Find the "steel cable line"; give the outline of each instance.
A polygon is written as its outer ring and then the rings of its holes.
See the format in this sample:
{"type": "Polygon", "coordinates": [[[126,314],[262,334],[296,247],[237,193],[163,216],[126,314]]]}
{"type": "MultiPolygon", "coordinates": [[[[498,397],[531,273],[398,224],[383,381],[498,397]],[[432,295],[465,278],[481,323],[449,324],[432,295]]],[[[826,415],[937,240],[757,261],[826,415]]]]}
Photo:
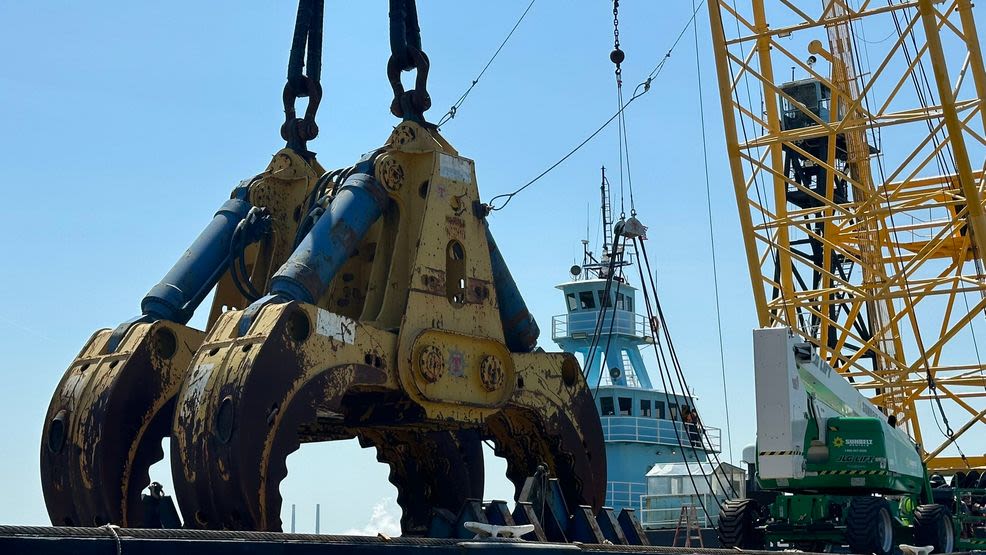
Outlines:
{"type": "Polygon", "coordinates": [[[490,66],[507,43],[533,6],[536,0],[531,0],[527,7],[491,57],[476,77],[458,99],[442,117],[436,125],[436,127],[440,127],[455,118],[459,109],[490,66]]]}
{"type": "MultiPolygon", "coordinates": [[[[931,120],[927,120],[927,125],[937,152],[936,157],[942,177],[955,172],[955,158],[946,132],[943,139],[945,152],[942,151],[938,135],[931,120]],[[949,161],[952,165],[949,170],[949,161]]],[[[921,87],[916,72],[911,71],[911,80],[922,108],[928,109],[929,105],[928,98],[934,101],[934,94],[924,66],[923,60],[918,60],[917,67],[920,71],[923,83],[927,91],[927,97],[921,87]]],[[[975,321],[970,321],[969,328],[971,335],[978,365],[980,366],[980,376],[984,376],[982,367],[983,365],[978,341],[975,329],[975,321]]],[[[912,65],[912,58],[907,43],[902,41],[902,47],[908,67],[912,65]]],[[[900,38],[903,32],[897,13],[893,12],[896,35],[900,38]]],[[[967,312],[971,311],[967,292],[963,290],[962,295],[967,312]]],[[[910,34],[911,43],[914,47],[916,55],[920,53],[913,31],[910,34]]],[[[973,257],[978,275],[982,275],[983,270],[977,257],[973,257]]],[[[905,9],[905,13],[909,19],[912,13],[909,9],[905,9]]],[[[944,184],[940,187],[943,193],[948,194],[944,184]]],[[[986,388],[986,376],[982,387],[986,388]]],[[[888,5],[892,5],[892,1],[888,0],[888,5]]],[[[970,240],[970,249],[974,248],[970,240]]]]}
{"type": "MultiPolygon", "coordinates": [[[[607,341],[603,353],[603,360],[608,363],[608,356],[611,344],[616,318],[616,303],[611,301],[609,296],[610,284],[614,281],[614,277],[611,273],[607,281],[607,285],[604,292],[604,297],[611,308],[610,323],[609,329],[607,333],[607,341]]],[[[619,276],[615,280],[617,284],[614,296],[619,295],[620,286],[623,279],[623,267],[619,266],[619,276]]],[[[593,398],[597,398],[603,375],[601,367],[599,376],[593,392],[593,398]]],[[[600,327],[604,325],[605,313],[601,310],[598,322],[600,327]]],[[[625,247],[626,239],[624,236],[623,246],[625,247]]]]}
{"type": "MultiPolygon", "coordinates": [[[[595,358],[595,354],[598,349],[598,344],[605,318],[605,308],[612,308],[611,322],[606,347],[604,352],[608,352],[611,341],[616,307],[615,303],[610,302],[608,306],[601,306],[597,320],[594,326],[593,337],[589,349],[589,354],[586,359],[585,366],[586,374],[590,371],[595,358]]],[[[608,301],[612,283],[614,280],[614,270],[616,266],[616,256],[611,256],[607,273],[607,282],[603,293],[604,299],[608,301]]],[[[602,371],[599,376],[593,395],[594,399],[597,394],[602,376],[602,371]]],[[[614,252],[616,243],[620,240],[619,230],[614,238],[614,252]]],[[[623,246],[625,249],[626,239],[623,236],[623,246]]],[[[619,291],[619,280],[617,280],[617,294],[619,291]]],[[[622,278],[622,266],[620,266],[620,278],[622,278]]]]}
{"type": "MultiPolygon", "coordinates": [[[[707,143],[702,76],[702,70],[697,26],[693,26],[696,62],[696,67],[700,122],[701,127],[708,222],[711,251],[712,272],[714,291],[721,374],[723,386],[723,397],[726,422],[728,457],[732,465],[733,456],[726,376],[719,287],[717,271],[716,249],[712,208],[708,148],[707,143]]],[[[694,8],[696,0],[691,0],[694,8]]]]}
{"type": "Polygon", "coordinates": [[[611,123],[616,119],[638,98],[649,92],[652,83],[660,74],[675,48],[679,43],[687,30],[694,22],[698,11],[705,4],[705,0],[701,0],[667,52],[645,79],[636,86],[631,97],[621,108],[581,142],[566,154],[535,177],[514,191],[494,196],[487,204],[489,211],[499,211],[506,207],[515,196],[537,182],[568,159],[593,139],[611,123]],[[496,205],[495,200],[505,199],[502,204],[496,205]]]}
{"type": "MultiPolygon", "coordinates": [[[[624,56],[619,43],[618,13],[619,1],[614,0],[614,49],[610,57],[616,65],[615,75],[617,88],[617,98],[620,106],[618,135],[620,159],[620,177],[621,185],[620,190],[621,222],[625,216],[624,181],[624,169],[625,167],[627,189],[630,195],[630,202],[631,216],[635,216],[629,154],[629,145],[625,115],[623,110],[622,75],[621,66],[624,56]]],[[[711,519],[709,512],[698,490],[681,436],[676,426],[673,426],[678,446],[681,450],[683,462],[704,513],[711,519]]],[[[667,404],[670,410],[671,403],[668,395],[667,384],[671,383],[672,391],[677,397],[671,376],[667,369],[669,368],[662,349],[658,357],[658,361],[667,404]]],[[[653,312],[647,295],[646,282],[641,274],[642,287],[645,292],[646,303],[648,311],[651,336],[656,349],[660,342],[655,336],[655,316],[653,312]]],[[[700,465],[698,453],[698,446],[695,442],[691,431],[687,431],[688,437],[688,442],[691,447],[694,459],[700,465]]],[[[615,304],[610,325],[610,334],[607,341],[606,356],[609,356],[609,343],[612,338],[612,333],[615,322],[615,304]]],[[[671,352],[678,375],[679,381],[684,382],[675,353],[671,352]]],[[[714,492],[709,476],[702,472],[702,476],[710,492],[714,492]]],[[[653,73],[658,73],[670,55],[670,50],[668,55],[658,65],[653,73]]],[[[718,475],[712,472],[722,491],[726,491],[718,475]]],[[[617,281],[617,295],[621,283],[623,270],[621,265],[620,270],[620,276],[617,281]]],[[[602,379],[602,373],[600,373],[596,386],[595,398],[602,379]]],[[[683,432],[688,424],[684,420],[686,415],[681,412],[683,432]]],[[[687,27],[676,38],[675,45],[681,40],[687,27]]],[[[699,8],[693,3],[693,20],[699,8]]],[[[621,253],[626,251],[626,237],[624,237],[621,253]]],[[[692,406],[694,401],[690,395],[686,396],[692,406]]],[[[714,497],[720,510],[721,506],[718,497],[714,497]]],[[[608,299],[609,282],[607,284],[606,298],[608,299]]],[[[636,251],[637,237],[633,243],[636,251]]],[[[663,314],[659,318],[658,322],[663,321],[663,314]]],[[[612,281],[612,272],[608,278],[612,281]]],[[[640,261],[638,256],[638,268],[640,265],[640,261]]],[[[621,225],[618,230],[618,235],[622,227],[621,225]]],[[[697,422],[691,424],[697,427],[697,422]]],[[[670,345],[670,336],[668,335],[668,340],[670,345]]],[[[707,442],[709,437],[705,433],[707,442]]],[[[656,300],[656,288],[654,294],[656,300]]],[[[703,452],[707,452],[703,446],[703,452]]],[[[664,330],[668,333],[665,325],[664,330]]],[[[687,387],[682,385],[683,390],[687,387]]],[[[614,258],[616,253],[614,248],[614,258]]],[[[697,409],[694,414],[698,414],[697,409]]]]}
{"type": "MultiPolygon", "coordinates": [[[[943,406],[930,365],[927,353],[917,325],[917,317],[913,310],[909,312],[914,339],[920,355],[920,359],[924,364],[926,383],[934,398],[929,402],[939,414],[932,413],[936,426],[941,433],[952,442],[964,462],[968,465],[966,457],[958,443],[943,406]],[[938,418],[940,413],[941,423],[938,418]],[[943,430],[941,424],[945,424],[943,430]]],[[[935,101],[923,64],[920,59],[917,66],[928,89],[928,97],[924,97],[924,91],[913,70],[911,77],[917,95],[922,106],[927,107],[928,100],[935,101]]],[[[889,231],[896,240],[899,232],[895,223],[895,210],[888,195],[885,203],[888,213],[889,231]]],[[[866,116],[870,124],[870,134],[875,138],[873,130],[876,126],[868,101],[868,97],[864,95],[863,100],[866,116]]],[[[895,264],[902,277],[901,282],[907,298],[914,298],[904,270],[898,263],[895,264]]],[[[877,157],[877,167],[882,184],[887,182],[882,157],[877,157]]],[[[861,71],[861,65],[855,57],[851,61],[857,76],[861,71]]],[[[939,151],[938,163],[943,168],[947,161],[939,151]]],[[[899,21],[894,13],[895,26],[901,34],[899,21]]],[[[934,143],[938,145],[937,133],[933,133],[934,143]]],[[[910,56],[904,42],[904,49],[910,62],[910,56]]],[[[912,42],[916,40],[912,30],[910,34],[912,42]]],[[[904,11],[910,18],[910,10],[904,11]]],[[[950,147],[948,153],[952,156],[950,147]]]]}
{"type": "MultiPolygon", "coordinates": [[[[754,189],[756,193],[758,206],[766,208],[767,206],[764,199],[766,195],[762,190],[764,186],[761,180],[761,173],[756,166],[753,156],[747,156],[752,179],[755,184],[754,189]]],[[[769,231],[764,240],[775,268],[779,268],[779,250],[770,239],[769,231]]],[[[747,103],[751,110],[753,105],[749,79],[749,72],[743,70],[742,78],[746,92],[747,103]]],[[[787,303],[779,278],[775,290],[775,299],[778,295],[781,300],[781,314],[787,303]]],[[[749,136],[746,124],[747,117],[741,114],[739,120],[745,144],[749,144],[749,136]]],[[[738,86],[733,86],[733,99],[736,106],[741,106],[741,101],[738,86]]],[[[731,83],[738,83],[732,63],[727,63],[731,83]]],[[[769,229],[764,210],[757,210],[761,217],[761,221],[765,230],[769,229]]],[[[744,43],[740,41],[739,46],[741,59],[746,59],[746,52],[744,43]]],[[[734,16],[737,36],[741,36],[740,19],[734,16]]],[[[735,0],[732,0],[732,11],[735,15],[739,13],[735,0]]],[[[723,43],[728,44],[723,25],[723,43]]],[[[789,327],[795,328],[798,322],[789,322],[789,327]]],[[[762,284],[754,284],[754,287],[762,286],[762,284]]],[[[718,6],[710,9],[720,9],[718,6]]],[[[761,107],[763,102],[761,97],[761,107]]],[[[741,199],[737,199],[738,204],[741,199]]]]}
{"type": "MultiPolygon", "coordinates": [[[[671,394],[677,395],[674,391],[673,385],[669,388],[670,375],[666,370],[666,361],[663,357],[663,352],[659,347],[660,342],[653,325],[655,316],[650,300],[650,296],[643,273],[643,269],[638,260],[638,269],[641,281],[641,290],[644,295],[645,305],[650,325],[650,335],[654,340],[652,344],[654,348],[655,356],[658,362],[659,373],[665,397],[665,401],[668,408],[668,414],[671,418],[675,439],[682,456],[682,460],[700,506],[707,518],[711,519],[711,515],[702,497],[698,493],[698,488],[687,457],[685,447],[682,441],[680,432],[671,411],[672,404],[671,399],[671,394]],[[668,394],[671,388],[672,393],[668,394]]],[[[708,476],[703,473],[702,475],[709,490],[713,489],[708,476]]],[[[692,444],[692,450],[697,462],[697,447],[692,444]]],[[[721,511],[721,504],[718,505],[721,511]]],[[[680,406],[678,412],[680,415],[680,406]]]]}
{"type": "MultiPolygon", "coordinates": [[[[623,278],[622,254],[625,252],[627,237],[623,236],[623,242],[618,246],[622,232],[625,213],[624,209],[623,154],[625,142],[623,132],[625,121],[623,113],[624,105],[622,91],[622,70],[621,65],[625,58],[625,53],[620,49],[619,30],[619,0],[613,0],[614,47],[609,57],[615,65],[615,76],[618,94],[619,108],[619,127],[620,185],[621,225],[615,228],[616,233],[613,240],[606,284],[601,302],[603,302],[596,325],[595,333],[588,359],[587,368],[591,364],[598,346],[598,336],[605,319],[605,309],[611,308],[610,323],[605,347],[603,353],[603,359],[608,366],[611,343],[616,319],[616,303],[611,300],[610,292],[614,277],[617,283],[614,297],[618,298],[623,278]],[[618,253],[620,253],[619,277],[614,275],[614,268],[618,253]]],[[[593,393],[594,398],[598,397],[598,391],[602,381],[604,367],[601,367],[593,393]]],[[[608,184],[604,173],[603,178],[605,182],[604,186],[608,184]]]]}
{"type": "Polygon", "coordinates": [[[488,206],[491,211],[499,211],[506,207],[513,198],[515,196],[537,182],[568,159],[600,133],[628,107],[638,98],[650,90],[651,79],[648,79],[638,85],[634,94],[620,110],[609,118],[586,138],[561,158],[535,177],[517,189],[509,193],[497,195],[490,199],[488,206]],[[501,205],[497,206],[494,201],[502,198],[505,199],[501,205]],[[638,92],[642,87],[643,91],[638,92]]]}
{"type": "MultiPolygon", "coordinates": [[[[916,337],[921,357],[925,362],[926,382],[933,395],[934,400],[928,400],[932,407],[932,414],[938,431],[947,438],[952,438],[954,433],[945,414],[922,342],[916,337]],[[936,406],[942,417],[945,429],[934,410],[936,406]]],[[[923,60],[917,60],[917,67],[921,74],[921,80],[913,69],[910,73],[911,81],[920,105],[926,110],[934,100],[934,96],[924,68],[923,60]],[[924,89],[923,84],[927,89],[927,97],[924,89]]],[[[934,146],[938,151],[935,156],[940,171],[943,176],[948,175],[947,160],[939,148],[940,144],[938,133],[929,119],[927,124],[934,146]]],[[[894,223],[894,213],[888,197],[887,205],[891,230],[896,238],[898,232],[894,223]]],[[[896,35],[902,39],[903,32],[897,13],[892,12],[896,35]]],[[[913,61],[906,41],[901,40],[902,48],[907,64],[912,65],[913,61]]],[[[954,157],[951,151],[946,132],[944,140],[948,155],[954,165],[954,157]]],[[[920,55],[913,30],[909,34],[915,50],[915,55],[920,55]]],[[[886,182],[882,161],[878,157],[878,168],[880,172],[882,181],[886,182]]],[[[903,283],[909,297],[911,294],[905,278],[903,283]]],[[[965,460],[957,441],[952,440],[957,449],[965,460]]],[[[910,10],[904,10],[908,18],[912,18],[910,10]]],[[[969,308],[967,298],[963,292],[967,309],[969,308]]],[[[888,0],[888,5],[892,5],[892,1],[888,0]]],[[[867,102],[867,113],[869,113],[869,107],[867,102]]],[[[947,193],[943,185],[942,191],[947,193]]],[[[978,358],[978,344],[976,350],[978,358]]]]}
{"type": "MultiPolygon", "coordinates": [[[[672,362],[669,366],[663,349],[658,349],[660,342],[657,331],[652,328],[652,335],[655,339],[655,351],[661,353],[659,362],[663,362],[662,371],[673,366],[679,387],[682,391],[682,396],[688,400],[692,409],[698,415],[698,411],[690,391],[674,346],[658,295],[647,253],[642,239],[636,239],[635,246],[639,249],[638,266],[641,273],[642,287],[645,293],[645,301],[652,323],[655,316],[662,325],[661,331],[667,344],[668,356],[672,362]],[[654,299],[652,308],[647,288],[648,282],[654,299]],[[648,280],[644,282],[644,268],[648,276],[648,280]]],[[[699,431],[703,440],[703,447],[706,443],[711,447],[712,443],[707,431],[702,427],[699,431]]],[[[727,489],[722,482],[720,477],[713,472],[716,480],[723,493],[727,493],[727,489]]],[[[717,465],[723,464],[714,451],[710,452],[702,450],[711,455],[717,465]]],[[[668,380],[671,384],[672,394],[678,395],[668,369],[668,380]]],[[[726,480],[734,497],[738,495],[730,480],[726,480]]],[[[693,451],[698,447],[693,445],[693,451]]]]}
{"type": "Polygon", "coordinates": [[[618,139],[619,167],[620,171],[620,217],[625,218],[625,203],[624,190],[625,182],[629,191],[631,212],[631,216],[635,216],[634,201],[630,169],[629,150],[629,144],[627,134],[626,116],[622,109],[624,105],[622,70],[621,65],[625,58],[625,54],[620,47],[619,32],[619,0],[613,0],[614,47],[609,57],[616,67],[614,72],[619,112],[617,135],[618,139]]]}

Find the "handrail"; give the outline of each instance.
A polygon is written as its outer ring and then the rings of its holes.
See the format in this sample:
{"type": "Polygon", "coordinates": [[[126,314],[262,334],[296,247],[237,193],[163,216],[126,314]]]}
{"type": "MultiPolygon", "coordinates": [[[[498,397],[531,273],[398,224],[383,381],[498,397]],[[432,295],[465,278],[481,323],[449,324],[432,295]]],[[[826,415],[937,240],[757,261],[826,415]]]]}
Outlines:
{"type": "Polygon", "coordinates": [[[696,513],[698,524],[702,527],[709,527],[717,525],[719,513],[719,504],[720,500],[716,495],[709,493],[691,494],[670,494],[644,495],[640,497],[640,508],[639,512],[641,525],[646,529],[673,528],[677,525],[681,512],[681,507],[689,505],[699,507],[703,506],[708,510],[708,514],[700,508],[696,513]],[[671,506],[664,507],[658,506],[665,500],[670,502],[671,506]]]}
{"type": "Polygon", "coordinates": [[[650,443],[657,443],[674,446],[680,445],[685,448],[694,447],[701,450],[717,453],[721,452],[721,428],[706,426],[699,427],[695,424],[665,419],[629,416],[601,416],[604,440],[650,443]]]}
{"type": "Polygon", "coordinates": [[[552,316],[552,339],[559,339],[570,338],[575,334],[584,334],[588,337],[596,333],[597,327],[604,333],[610,333],[611,326],[613,334],[622,334],[637,338],[650,338],[650,330],[647,318],[643,315],[620,309],[612,310],[607,309],[602,315],[602,326],[597,326],[601,315],[599,310],[575,312],[552,316]]]}
{"type": "Polygon", "coordinates": [[[647,486],[645,482],[635,482],[607,481],[606,500],[607,506],[618,507],[622,508],[627,507],[635,510],[639,508],[639,499],[645,495],[647,491],[647,486]]]}

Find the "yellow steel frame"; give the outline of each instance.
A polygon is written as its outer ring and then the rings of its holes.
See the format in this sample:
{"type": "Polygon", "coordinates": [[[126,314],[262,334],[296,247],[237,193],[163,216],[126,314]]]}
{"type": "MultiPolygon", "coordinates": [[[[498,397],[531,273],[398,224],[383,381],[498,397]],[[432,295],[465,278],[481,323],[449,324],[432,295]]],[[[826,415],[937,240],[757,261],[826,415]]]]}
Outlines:
{"type": "Polygon", "coordinates": [[[710,0],[709,10],[730,169],[760,326],[789,326],[817,346],[819,353],[911,434],[923,450],[930,469],[947,471],[986,466],[982,445],[986,430],[986,367],[975,343],[976,320],[985,338],[986,288],[983,271],[986,237],[983,197],[986,186],[986,76],[970,0],[911,0],[884,2],[865,0],[710,0]],[[827,121],[784,91],[776,71],[820,81],[831,90],[827,121]],[[806,187],[785,170],[785,151],[824,169],[824,182],[806,187]],[[799,129],[782,129],[781,99],[813,122],[799,129]],[[941,412],[951,420],[952,436],[930,423],[941,412]],[[808,153],[805,141],[827,139],[825,152],[808,153]],[[814,200],[806,208],[790,203],[788,194],[794,192],[814,200]],[[848,198],[834,195],[836,178],[847,183],[848,198]],[[856,40],[869,30],[873,41],[856,40]],[[847,277],[838,265],[855,269],[847,277]]]}

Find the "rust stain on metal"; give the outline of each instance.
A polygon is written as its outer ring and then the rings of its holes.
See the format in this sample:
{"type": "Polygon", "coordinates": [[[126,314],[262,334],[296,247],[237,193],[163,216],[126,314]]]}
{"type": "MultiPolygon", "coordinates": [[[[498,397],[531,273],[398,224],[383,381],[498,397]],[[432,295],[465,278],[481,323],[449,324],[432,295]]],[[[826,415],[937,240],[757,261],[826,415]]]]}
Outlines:
{"type": "Polygon", "coordinates": [[[483,359],[480,365],[480,374],[482,382],[487,391],[495,391],[503,385],[504,375],[503,363],[495,356],[491,355],[487,355],[483,359]]]}
{"type": "Polygon", "coordinates": [[[450,239],[463,239],[465,235],[465,222],[461,217],[455,216],[446,216],[446,222],[445,229],[447,234],[450,239]]]}
{"type": "MultiPolygon", "coordinates": [[[[426,345],[420,351],[418,360],[419,370],[423,378],[428,382],[433,383],[439,380],[444,374],[446,365],[440,349],[432,345],[426,345]]],[[[449,366],[453,376],[459,368],[450,362],[449,366]]]]}
{"type": "Polygon", "coordinates": [[[414,288],[413,290],[437,296],[445,297],[446,291],[446,274],[444,270],[432,268],[426,268],[421,273],[421,288],[414,288]]]}

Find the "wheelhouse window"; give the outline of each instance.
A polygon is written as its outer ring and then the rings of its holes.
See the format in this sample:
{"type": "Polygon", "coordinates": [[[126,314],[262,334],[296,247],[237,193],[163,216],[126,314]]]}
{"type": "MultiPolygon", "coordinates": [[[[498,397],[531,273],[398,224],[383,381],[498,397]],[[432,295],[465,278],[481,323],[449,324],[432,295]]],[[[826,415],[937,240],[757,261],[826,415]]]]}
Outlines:
{"type": "Polygon", "coordinates": [[[614,405],[614,401],[612,397],[601,397],[600,400],[600,411],[603,416],[613,416],[615,413],[614,405]]]}
{"type": "Polygon", "coordinates": [[[643,417],[647,417],[651,416],[651,400],[647,399],[640,399],[640,412],[639,416],[643,417]]]}
{"type": "Polygon", "coordinates": [[[595,308],[595,301],[591,291],[583,291],[579,293],[579,301],[581,310],[590,310],[595,308]]]}
{"type": "Polygon", "coordinates": [[[566,296],[567,303],[569,312],[578,310],[578,304],[574,293],[567,293],[566,296]]]}
{"type": "Polygon", "coordinates": [[[620,397],[619,402],[620,416],[630,416],[632,408],[632,399],[628,398],[620,397]]]}
{"type": "Polygon", "coordinates": [[[611,300],[611,296],[607,296],[604,291],[597,291],[600,303],[600,306],[604,308],[608,308],[612,306],[611,300]]]}

